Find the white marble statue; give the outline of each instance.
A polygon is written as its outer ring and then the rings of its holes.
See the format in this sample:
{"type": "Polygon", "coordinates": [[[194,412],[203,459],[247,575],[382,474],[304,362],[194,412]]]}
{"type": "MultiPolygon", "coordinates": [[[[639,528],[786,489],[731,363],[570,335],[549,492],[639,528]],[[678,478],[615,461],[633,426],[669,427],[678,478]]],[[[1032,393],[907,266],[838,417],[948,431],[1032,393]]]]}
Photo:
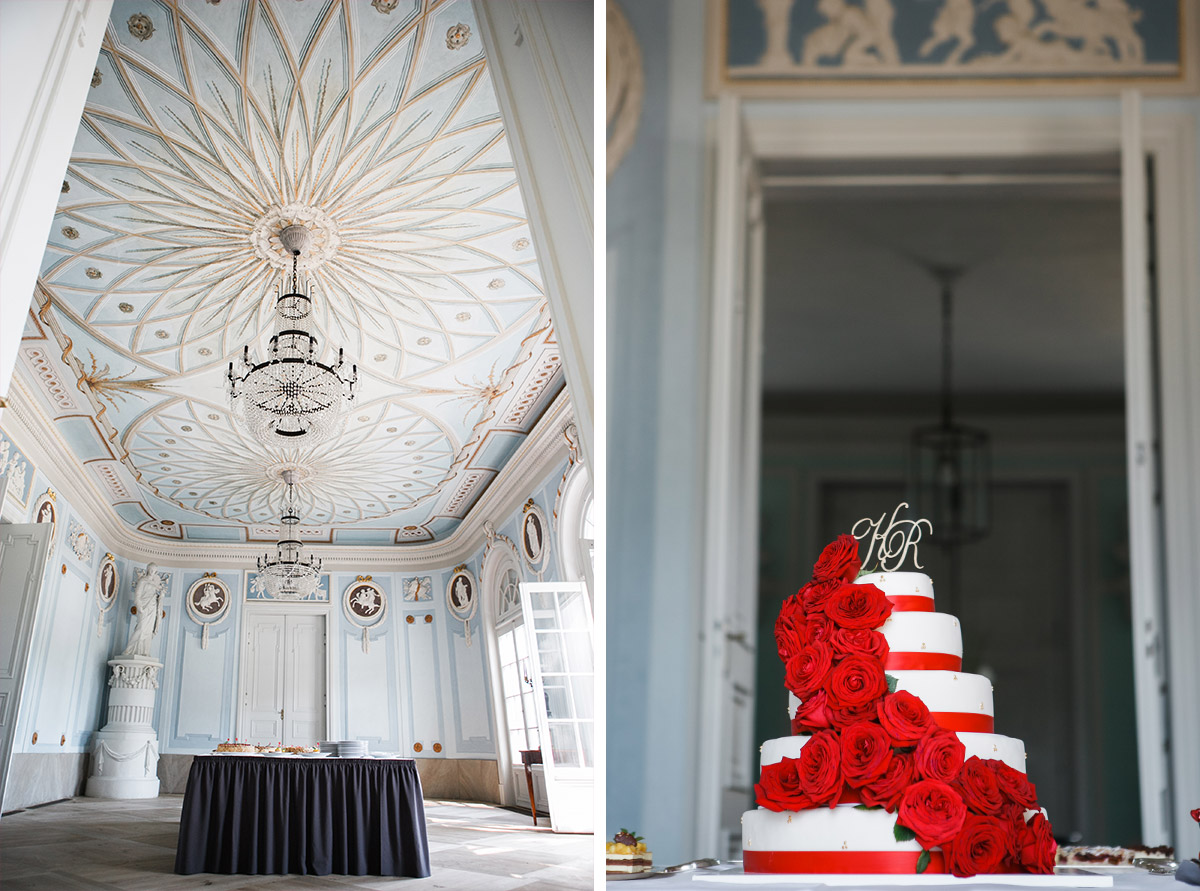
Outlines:
{"type": "Polygon", "coordinates": [[[157,634],[162,610],[162,601],[165,591],[165,579],[159,574],[155,563],[149,563],[137,582],[134,591],[134,600],[137,611],[135,626],[131,632],[126,648],[122,651],[122,656],[140,656],[149,657],[153,638],[157,634]]]}

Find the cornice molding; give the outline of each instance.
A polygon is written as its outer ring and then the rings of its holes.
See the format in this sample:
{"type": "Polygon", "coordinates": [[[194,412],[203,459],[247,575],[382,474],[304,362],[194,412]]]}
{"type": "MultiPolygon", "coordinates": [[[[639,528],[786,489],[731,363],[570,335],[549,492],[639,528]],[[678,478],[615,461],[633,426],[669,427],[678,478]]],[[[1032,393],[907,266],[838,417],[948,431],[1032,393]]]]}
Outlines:
{"type": "MultiPolygon", "coordinates": [[[[107,549],[124,558],[142,562],[155,561],[170,568],[248,569],[267,546],[263,543],[175,542],[155,538],[130,529],[118,516],[57,431],[55,424],[42,412],[20,368],[14,376],[3,418],[6,432],[103,541],[107,549]]],[[[451,566],[472,556],[485,542],[484,524],[490,519],[497,526],[524,503],[530,492],[569,454],[563,431],[575,418],[568,393],[564,388],[555,398],[496,479],[490,484],[452,535],[440,542],[368,546],[306,543],[306,548],[321,557],[327,571],[371,569],[381,572],[451,566]]]]}

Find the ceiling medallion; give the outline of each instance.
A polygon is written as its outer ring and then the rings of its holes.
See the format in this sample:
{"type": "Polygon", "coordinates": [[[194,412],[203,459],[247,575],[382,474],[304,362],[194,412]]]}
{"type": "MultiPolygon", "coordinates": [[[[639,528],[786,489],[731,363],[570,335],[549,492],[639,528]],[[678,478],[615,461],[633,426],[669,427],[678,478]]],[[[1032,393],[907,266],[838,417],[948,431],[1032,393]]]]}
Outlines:
{"type": "Polygon", "coordinates": [[[300,271],[311,271],[317,269],[334,256],[340,244],[340,238],[334,220],[320,208],[296,203],[283,206],[273,206],[254,223],[249,236],[251,246],[258,257],[276,268],[291,269],[295,264],[300,271]],[[298,227],[307,232],[308,244],[302,248],[303,254],[297,258],[281,239],[282,233],[290,227],[298,227]]]}
{"type": "Polygon", "coordinates": [[[155,29],[152,22],[148,16],[142,13],[135,13],[129,18],[127,23],[130,34],[140,40],[144,41],[150,38],[153,34],[155,29]]]}
{"type": "Polygon", "coordinates": [[[95,67],[91,81],[91,87],[95,88],[99,86],[102,82],[102,74],[99,69],[95,67]]]}
{"type": "Polygon", "coordinates": [[[371,4],[378,12],[385,14],[389,14],[398,7],[399,0],[372,0],[371,4]]]}
{"type": "Polygon", "coordinates": [[[67,180],[63,180],[61,188],[61,193],[64,194],[69,193],[70,189],[70,184],[67,180]]]}
{"type": "Polygon", "coordinates": [[[505,283],[502,278],[495,278],[488,282],[487,287],[492,290],[497,290],[504,287],[505,283]]]}
{"type": "Polygon", "coordinates": [[[231,409],[256,439],[269,446],[312,445],[326,440],[340,432],[345,422],[345,410],[354,399],[354,387],[357,382],[357,366],[353,364],[348,375],[344,370],[343,350],[338,350],[336,362],[329,364],[321,363],[311,297],[303,293],[298,275],[299,258],[310,246],[310,233],[304,227],[291,225],[278,234],[280,241],[293,257],[290,280],[285,276],[284,283],[291,289],[276,298],[274,332],[270,339],[266,358],[260,362],[246,345],[238,360],[229,362],[227,377],[231,409]]]}
{"type": "Polygon", "coordinates": [[[417,339],[417,344],[421,346],[428,346],[431,342],[431,337],[423,336],[417,339]]]}
{"type": "Polygon", "coordinates": [[[468,43],[471,33],[470,27],[463,23],[459,23],[447,29],[446,44],[447,48],[451,50],[456,50],[462,48],[468,43]]]}
{"type": "Polygon", "coordinates": [[[524,251],[530,247],[530,240],[525,237],[520,237],[514,241],[512,246],[515,251],[524,251]]]}
{"type": "Polygon", "coordinates": [[[283,514],[280,519],[281,527],[281,537],[277,544],[276,552],[258,558],[257,565],[259,579],[271,598],[281,600],[300,600],[311,596],[319,586],[322,561],[311,553],[305,561],[301,553],[302,542],[297,538],[296,526],[301,522],[296,506],[294,489],[296,476],[294,471],[286,470],[283,474],[286,490],[283,514]]]}
{"type": "Polygon", "coordinates": [[[119,310],[123,313],[132,313],[134,309],[133,305],[127,302],[121,302],[118,306],[119,310]]]}
{"type": "Polygon", "coordinates": [[[78,230],[71,226],[64,226],[61,231],[64,236],[69,239],[74,240],[79,238],[79,234],[78,230]]]}
{"type": "Polygon", "coordinates": [[[97,267],[89,267],[84,271],[88,278],[95,280],[102,277],[102,273],[97,267]]]}

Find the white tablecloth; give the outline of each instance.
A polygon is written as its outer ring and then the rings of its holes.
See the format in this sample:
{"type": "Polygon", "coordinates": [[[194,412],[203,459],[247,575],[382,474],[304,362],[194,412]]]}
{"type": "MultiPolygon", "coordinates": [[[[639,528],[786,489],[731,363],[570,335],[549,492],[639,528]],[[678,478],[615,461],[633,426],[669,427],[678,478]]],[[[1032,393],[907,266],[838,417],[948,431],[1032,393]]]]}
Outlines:
{"type": "MultiPolygon", "coordinates": [[[[787,888],[830,888],[842,891],[849,887],[864,887],[860,885],[829,885],[818,882],[798,882],[792,877],[778,881],[752,884],[738,877],[743,875],[740,864],[724,865],[710,869],[644,879],[645,884],[624,885],[628,891],[669,891],[673,889],[688,889],[692,891],[734,891],[739,888],[772,891],[787,888]],[[713,881],[719,878],[727,878],[733,881],[713,881]]],[[[1173,876],[1155,876],[1141,870],[1112,874],[1114,891],[1191,891],[1192,886],[1176,881],[1173,876]]],[[[919,889],[934,889],[942,891],[956,887],[962,887],[971,891],[1017,891],[1022,886],[986,881],[986,877],[978,877],[973,883],[962,882],[953,884],[890,884],[870,885],[871,891],[915,891],[919,889]]],[[[608,883],[612,891],[616,891],[616,883],[608,883]]]]}

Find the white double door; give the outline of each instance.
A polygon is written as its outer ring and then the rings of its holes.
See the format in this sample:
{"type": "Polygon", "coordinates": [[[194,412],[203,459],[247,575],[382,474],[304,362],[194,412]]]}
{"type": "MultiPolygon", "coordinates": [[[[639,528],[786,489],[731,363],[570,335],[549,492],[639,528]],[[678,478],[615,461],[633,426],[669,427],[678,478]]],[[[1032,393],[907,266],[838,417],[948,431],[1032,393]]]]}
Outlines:
{"type": "Polygon", "coordinates": [[[322,614],[284,613],[272,610],[247,613],[243,659],[239,731],[248,741],[259,744],[313,745],[327,737],[326,706],[326,616],[322,614]]]}

